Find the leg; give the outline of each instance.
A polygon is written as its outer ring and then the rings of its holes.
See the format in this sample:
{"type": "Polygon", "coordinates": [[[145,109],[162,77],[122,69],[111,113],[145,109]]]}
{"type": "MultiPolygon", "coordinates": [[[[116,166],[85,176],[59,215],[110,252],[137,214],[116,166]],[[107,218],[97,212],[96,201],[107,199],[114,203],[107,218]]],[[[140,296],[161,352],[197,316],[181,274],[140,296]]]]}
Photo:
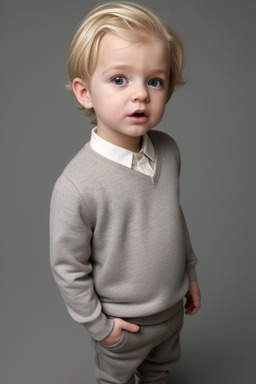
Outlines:
{"type": "Polygon", "coordinates": [[[168,377],[170,369],[176,364],[180,357],[181,350],[180,349],[180,342],[179,342],[181,327],[182,329],[183,319],[184,316],[183,311],[180,311],[172,318],[167,322],[168,326],[168,331],[165,332],[165,340],[161,340],[159,336],[159,343],[153,348],[145,359],[138,368],[136,373],[140,380],[139,383],[142,384],[165,384],[168,377]]]}
{"type": "Polygon", "coordinates": [[[139,332],[135,333],[124,331],[121,340],[113,346],[108,346],[101,344],[103,343],[93,341],[95,351],[96,373],[96,377],[99,384],[135,384],[135,379],[134,377],[137,367],[139,367],[149,354],[154,347],[158,344],[160,340],[164,341],[169,330],[169,326],[168,321],[158,325],[148,326],[140,326],[139,332]]]}
{"type": "Polygon", "coordinates": [[[97,383],[102,384],[135,384],[135,378],[134,374],[137,366],[139,364],[137,360],[139,358],[134,356],[136,349],[133,345],[139,343],[136,340],[136,335],[123,330],[123,334],[121,340],[116,344],[112,346],[107,346],[99,342],[92,340],[95,351],[96,375],[97,383]]]}
{"type": "Polygon", "coordinates": [[[113,346],[107,346],[99,342],[93,341],[95,352],[96,373],[97,383],[102,384],[135,384],[135,371],[142,383],[164,383],[163,379],[167,377],[167,372],[170,368],[178,359],[180,354],[179,343],[179,335],[183,320],[183,308],[169,320],[159,324],[153,325],[140,325],[140,330],[136,333],[131,333],[124,330],[121,340],[113,346]]]}

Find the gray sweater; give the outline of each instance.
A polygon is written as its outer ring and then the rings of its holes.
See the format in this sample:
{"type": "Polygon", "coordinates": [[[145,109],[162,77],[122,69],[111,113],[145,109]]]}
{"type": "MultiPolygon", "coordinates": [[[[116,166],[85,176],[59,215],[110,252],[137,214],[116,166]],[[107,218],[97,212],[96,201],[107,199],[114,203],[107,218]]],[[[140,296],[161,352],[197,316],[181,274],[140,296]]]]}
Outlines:
{"type": "Polygon", "coordinates": [[[185,220],[179,202],[179,180],[180,158],[178,148],[174,140],[164,133],[150,130],[149,134],[156,153],[156,168],[153,178],[107,159],[92,150],[88,142],[82,149],[69,163],[57,181],[52,196],[50,218],[50,257],[53,274],[71,316],[86,327],[94,339],[101,340],[111,332],[113,325],[112,317],[130,318],[153,316],[160,313],[164,314],[182,300],[188,289],[188,282],[196,279],[195,267],[196,259],[191,246],[185,220]]]}

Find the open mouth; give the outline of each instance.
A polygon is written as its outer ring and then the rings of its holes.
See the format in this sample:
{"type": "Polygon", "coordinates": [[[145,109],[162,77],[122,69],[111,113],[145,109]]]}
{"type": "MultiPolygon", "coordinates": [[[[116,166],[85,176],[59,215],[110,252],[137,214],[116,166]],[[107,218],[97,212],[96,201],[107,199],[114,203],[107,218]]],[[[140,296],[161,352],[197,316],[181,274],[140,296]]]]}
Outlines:
{"type": "Polygon", "coordinates": [[[134,113],[130,116],[139,117],[137,118],[142,117],[146,117],[147,116],[145,112],[136,112],[134,113]]]}
{"type": "Polygon", "coordinates": [[[146,112],[140,111],[136,111],[128,117],[135,123],[146,123],[148,121],[149,117],[146,112]]]}

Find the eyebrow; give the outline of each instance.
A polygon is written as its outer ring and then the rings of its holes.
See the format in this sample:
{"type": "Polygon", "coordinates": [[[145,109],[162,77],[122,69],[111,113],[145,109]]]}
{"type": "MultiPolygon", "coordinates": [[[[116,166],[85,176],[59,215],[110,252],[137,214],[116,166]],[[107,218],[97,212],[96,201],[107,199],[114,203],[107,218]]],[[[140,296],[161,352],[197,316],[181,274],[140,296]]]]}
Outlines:
{"type": "Polygon", "coordinates": [[[119,71],[121,69],[126,70],[124,69],[129,69],[130,67],[130,66],[125,64],[121,64],[119,65],[115,65],[111,66],[105,70],[103,71],[103,75],[104,74],[111,71],[119,71]]]}

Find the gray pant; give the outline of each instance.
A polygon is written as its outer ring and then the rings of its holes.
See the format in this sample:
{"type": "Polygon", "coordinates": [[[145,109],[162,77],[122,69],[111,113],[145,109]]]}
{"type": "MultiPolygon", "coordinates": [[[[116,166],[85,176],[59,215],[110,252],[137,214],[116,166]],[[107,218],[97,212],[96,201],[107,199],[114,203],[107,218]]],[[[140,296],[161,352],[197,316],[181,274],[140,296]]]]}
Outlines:
{"type": "Polygon", "coordinates": [[[179,339],[181,328],[182,328],[184,313],[182,306],[171,318],[158,324],[150,325],[140,325],[140,332],[134,333],[124,331],[121,339],[116,345],[108,346],[93,340],[95,352],[96,372],[97,383],[104,384],[135,384],[135,374],[138,376],[140,384],[165,384],[169,374],[169,369],[180,359],[180,346],[179,339]]]}

